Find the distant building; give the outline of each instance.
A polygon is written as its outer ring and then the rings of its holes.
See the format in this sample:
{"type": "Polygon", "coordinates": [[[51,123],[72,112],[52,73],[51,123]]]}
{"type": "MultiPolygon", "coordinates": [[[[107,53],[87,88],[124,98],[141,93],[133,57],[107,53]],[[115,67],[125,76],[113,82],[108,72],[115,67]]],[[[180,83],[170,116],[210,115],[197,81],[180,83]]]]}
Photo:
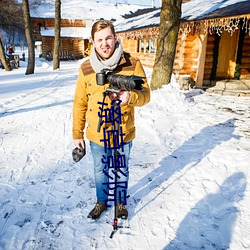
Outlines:
{"type": "MultiPolygon", "coordinates": [[[[92,23],[91,21],[77,20],[73,20],[61,19],[61,39],[60,43],[61,59],[68,59],[72,55],[77,59],[83,58],[87,50],[89,43],[90,33],[90,29],[87,24],[91,25],[92,23]]],[[[52,55],[54,43],[54,28],[55,18],[36,18],[32,17],[33,32],[33,36],[36,42],[39,41],[41,42],[41,57],[46,58],[50,58],[52,55]]]]}

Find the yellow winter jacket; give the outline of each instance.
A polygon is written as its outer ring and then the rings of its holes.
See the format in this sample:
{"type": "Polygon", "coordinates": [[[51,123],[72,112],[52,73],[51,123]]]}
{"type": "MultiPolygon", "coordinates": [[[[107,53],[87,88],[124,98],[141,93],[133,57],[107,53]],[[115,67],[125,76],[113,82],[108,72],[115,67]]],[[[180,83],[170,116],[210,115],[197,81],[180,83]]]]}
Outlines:
{"type": "MultiPolygon", "coordinates": [[[[101,105],[97,102],[103,102],[103,92],[109,87],[109,83],[102,86],[96,84],[96,74],[91,67],[89,59],[88,61],[83,62],[79,70],[79,73],[76,85],[75,95],[73,105],[73,140],[84,138],[84,133],[85,125],[87,125],[86,132],[86,137],[91,141],[103,146],[105,144],[100,140],[104,140],[103,128],[106,131],[114,129],[111,123],[107,123],[102,125],[100,132],[97,131],[99,120],[98,112],[101,112],[101,105]]],[[[142,106],[148,103],[150,99],[150,91],[143,68],[139,60],[137,60],[128,54],[124,52],[119,64],[116,69],[112,72],[113,74],[130,75],[142,76],[144,83],[142,86],[142,90],[136,90],[134,89],[130,90],[130,98],[127,104],[121,105],[120,104],[122,116],[121,118],[122,124],[118,126],[122,128],[124,142],[129,142],[135,138],[134,111],[134,106],[142,106]]],[[[104,106],[104,109],[111,108],[111,101],[109,97],[106,97],[104,103],[108,103],[108,106],[104,106]]],[[[112,137],[110,143],[113,143],[112,137]]]]}

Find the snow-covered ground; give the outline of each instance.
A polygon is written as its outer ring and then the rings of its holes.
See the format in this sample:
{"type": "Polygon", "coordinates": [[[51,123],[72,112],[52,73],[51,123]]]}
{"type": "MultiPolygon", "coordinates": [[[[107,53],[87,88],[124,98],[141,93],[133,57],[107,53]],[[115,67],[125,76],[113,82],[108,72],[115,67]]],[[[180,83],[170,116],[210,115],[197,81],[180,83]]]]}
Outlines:
{"type": "MultiPolygon", "coordinates": [[[[250,177],[250,99],[208,94],[198,90],[182,92],[177,89],[174,81],[160,90],[152,92],[151,101],[148,105],[136,109],[136,117],[137,137],[134,141],[131,157],[128,206],[129,214],[128,224],[130,228],[119,229],[112,240],[109,236],[113,227],[106,221],[113,222],[113,209],[111,209],[96,222],[90,222],[85,218],[95,202],[95,191],[91,153],[87,144],[87,155],[78,163],[73,163],[71,155],[73,145],[71,137],[72,103],[77,75],[81,61],[61,62],[61,69],[53,71],[51,63],[37,58],[35,74],[25,76],[25,63],[21,61],[21,67],[8,72],[0,70],[0,249],[6,250],[29,249],[85,250],[94,249],[158,250],[193,249],[250,249],[250,193],[249,189],[250,177]]],[[[152,70],[146,69],[149,79],[152,70]]]]}

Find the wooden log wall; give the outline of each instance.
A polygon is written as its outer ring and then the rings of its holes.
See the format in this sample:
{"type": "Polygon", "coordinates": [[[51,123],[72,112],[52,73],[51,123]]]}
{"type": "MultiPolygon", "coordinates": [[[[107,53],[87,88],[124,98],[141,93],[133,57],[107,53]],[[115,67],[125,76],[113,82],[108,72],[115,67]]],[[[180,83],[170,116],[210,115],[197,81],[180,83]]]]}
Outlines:
{"type": "Polygon", "coordinates": [[[179,35],[177,41],[175,57],[174,62],[173,69],[173,73],[177,75],[178,75],[180,70],[183,68],[183,64],[184,60],[182,51],[184,50],[185,42],[185,36],[181,35],[179,35]]]}
{"type": "Polygon", "coordinates": [[[194,79],[196,78],[197,66],[197,60],[199,52],[198,39],[198,37],[194,35],[190,35],[189,37],[188,35],[185,42],[184,59],[183,71],[179,72],[182,74],[186,74],[190,75],[191,78],[194,79]]]}
{"type": "Polygon", "coordinates": [[[128,52],[134,55],[136,52],[137,42],[138,41],[133,39],[128,40],[122,39],[119,41],[122,43],[124,51],[128,52]]]}
{"type": "Polygon", "coordinates": [[[179,35],[178,37],[176,51],[173,70],[173,73],[177,75],[177,76],[182,75],[190,75],[191,79],[196,79],[197,67],[197,60],[199,51],[198,40],[197,42],[198,37],[194,35],[186,35],[188,36],[179,35]]]}
{"type": "Polygon", "coordinates": [[[80,56],[80,55],[84,56],[85,51],[88,47],[89,41],[87,39],[83,40],[78,38],[75,38],[72,40],[73,44],[73,50],[72,50],[74,55],[76,55],[80,56]]]}
{"type": "Polygon", "coordinates": [[[126,39],[120,38],[120,42],[122,43],[124,51],[128,52],[133,56],[136,58],[138,58],[145,67],[153,68],[155,57],[155,53],[151,53],[144,51],[145,52],[139,51],[138,50],[138,40],[132,39],[126,39]]]}
{"type": "Polygon", "coordinates": [[[46,58],[46,57],[48,53],[48,52],[52,52],[53,51],[53,47],[54,39],[53,37],[42,37],[42,57],[45,58],[46,58]]]}
{"type": "MultiPolygon", "coordinates": [[[[173,69],[173,73],[179,75],[189,74],[194,80],[196,78],[197,64],[197,59],[199,50],[197,41],[198,37],[194,35],[183,36],[185,35],[179,34],[177,42],[177,46],[173,69]]],[[[124,50],[130,53],[135,57],[139,59],[145,67],[153,68],[154,65],[155,53],[150,53],[145,51],[138,50],[139,43],[145,43],[147,38],[146,36],[141,38],[133,39],[126,39],[126,37],[120,36],[119,38],[123,46],[124,50]]],[[[157,43],[157,39],[155,37],[155,48],[157,43]]],[[[148,38],[152,40],[152,37],[148,38]]]]}
{"type": "Polygon", "coordinates": [[[73,40],[70,38],[61,38],[60,51],[68,51],[73,52],[73,40]]]}
{"type": "MultiPolygon", "coordinates": [[[[81,58],[84,56],[84,52],[85,50],[88,46],[88,40],[84,40],[75,38],[61,38],[60,52],[61,51],[68,51],[74,54],[76,57],[81,58]]],[[[53,51],[54,41],[54,37],[42,37],[42,57],[45,59],[48,53],[53,51]]]]}
{"type": "Polygon", "coordinates": [[[144,66],[149,68],[153,68],[154,64],[155,56],[155,54],[149,54],[151,53],[144,54],[140,53],[142,54],[136,53],[134,56],[139,59],[144,66]]]}
{"type": "MultiPolygon", "coordinates": [[[[39,29],[39,27],[47,28],[50,27],[54,27],[55,22],[54,18],[31,18],[32,25],[34,29],[39,29]]],[[[84,20],[76,20],[66,19],[62,19],[61,22],[61,27],[86,27],[86,21],[84,20]]]]}

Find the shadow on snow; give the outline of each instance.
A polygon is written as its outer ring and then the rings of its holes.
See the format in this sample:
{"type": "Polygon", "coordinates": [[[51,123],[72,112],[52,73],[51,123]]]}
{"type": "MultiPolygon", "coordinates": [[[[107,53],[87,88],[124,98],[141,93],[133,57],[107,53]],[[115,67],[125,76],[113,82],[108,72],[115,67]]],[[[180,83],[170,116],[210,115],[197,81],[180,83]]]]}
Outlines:
{"type": "Polygon", "coordinates": [[[6,111],[2,113],[0,113],[0,117],[6,117],[6,116],[18,114],[31,111],[39,110],[41,109],[53,107],[63,105],[70,103],[74,102],[72,101],[74,100],[67,100],[65,101],[57,102],[49,104],[40,105],[35,107],[26,108],[22,108],[17,110],[11,111],[6,111]]]}
{"type": "MultiPolygon", "coordinates": [[[[233,203],[243,197],[238,193],[243,193],[246,186],[246,179],[243,173],[237,173],[226,180],[217,194],[210,195],[200,202],[193,208],[180,225],[176,238],[164,250],[179,249],[177,244],[182,244],[180,249],[185,249],[189,246],[191,250],[197,247],[201,248],[203,244],[209,244],[217,249],[227,248],[230,241],[231,232],[236,218],[237,208],[233,206],[233,203]]],[[[159,167],[150,172],[129,189],[129,194],[136,202],[140,200],[153,192],[157,193],[138,210],[135,213],[136,203],[133,207],[130,216],[132,217],[138,213],[159,196],[181,176],[166,184],[164,188],[159,192],[156,191],[159,186],[163,184],[173,175],[184,168],[186,168],[182,176],[190,169],[197,166],[201,160],[207,156],[217,146],[224,142],[228,141],[233,138],[239,139],[239,136],[234,135],[235,125],[235,119],[229,119],[227,121],[211,126],[205,128],[185,142],[170,155],[161,160],[159,167]]]]}
{"type": "Polygon", "coordinates": [[[245,192],[247,183],[246,176],[241,171],[232,175],[226,179],[220,188],[217,193],[208,195],[193,208],[189,212],[181,223],[177,231],[176,236],[164,249],[165,250],[194,249],[229,249],[232,233],[239,210],[234,204],[242,200],[245,192]]]}
{"type": "MultiPolygon", "coordinates": [[[[186,167],[188,165],[190,165],[186,171],[195,166],[204,158],[217,146],[222,143],[234,138],[238,139],[240,137],[233,134],[235,127],[235,119],[230,119],[226,121],[212,126],[210,126],[205,128],[185,142],[177,149],[170,155],[161,160],[158,167],[138,181],[136,184],[129,188],[129,193],[135,200],[139,200],[143,197],[149,195],[152,191],[158,187],[170,178],[175,173],[186,167]]],[[[171,185],[174,183],[172,182],[167,185],[166,187],[147,203],[144,207],[155,199],[171,185]]],[[[143,207],[136,212],[137,214],[143,207]]]]}

